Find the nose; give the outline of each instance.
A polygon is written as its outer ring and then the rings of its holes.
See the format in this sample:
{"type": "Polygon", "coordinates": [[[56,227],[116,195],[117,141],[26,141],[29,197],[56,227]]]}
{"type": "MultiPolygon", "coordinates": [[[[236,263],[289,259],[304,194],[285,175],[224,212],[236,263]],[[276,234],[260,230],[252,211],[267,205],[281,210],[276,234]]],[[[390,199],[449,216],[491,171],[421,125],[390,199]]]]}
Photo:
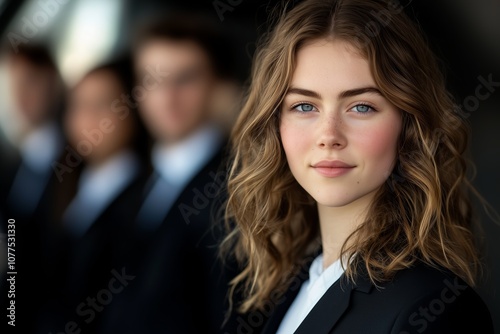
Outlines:
{"type": "Polygon", "coordinates": [[[347,139],[345,135],[345,128],[344,123],[340,116],[333,114],[329,114],[319,120],[320,124],[318,128],[318,136],[317,143],[318,147],[327,149],[330,148],[341,149],[347,145],[347,139]]]}
{"type": "Polygon", "coordinates": [[[162,83],[160,88],[158,88],[156,92],[153,90],[161,101],[166,105],[175,105],[179,95],[179,91],[178,88],[175,83],[165,80],[166,82],[162,83]]]}

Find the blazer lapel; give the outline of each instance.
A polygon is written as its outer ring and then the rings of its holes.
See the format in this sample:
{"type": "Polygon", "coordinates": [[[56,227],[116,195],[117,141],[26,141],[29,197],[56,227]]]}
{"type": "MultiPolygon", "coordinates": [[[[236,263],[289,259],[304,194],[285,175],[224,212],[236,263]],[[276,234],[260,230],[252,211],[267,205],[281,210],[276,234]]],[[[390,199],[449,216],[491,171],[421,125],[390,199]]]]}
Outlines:
{"type": "Polygon", "coordinates": [[[298,275],[294,277],[290,286],[282,297],[278,299],[275,305],[272,313],[268,319],[261,333],[262,334],[275,334],[277,331],[281,323],[283,318],[294,300],[299,292],[303,282],[309,278],[309,268],[311,264],[314,257],[311,257],[305,261],[298,275]]]}
{"type": "Polygon", "coordinates": [[[339,280],[331,286],[310,312],[298,328],[295,334],[307,334],[312,333],[319,334],[328,333],[341,317],[349,305],[352,288],[352,284],[340,284],[339,280]]]}
{"type": "Polygon", "coordinates": [[[262,334],[275,334],[279,327],[284,316],[294,300],[300,289],[300,285],[297,289],[290,289],[284,294],[282,298],[280,298],[281,303],[278,303],[275,307],[274,311],[271,315],[261,333],[262,334]]]}
{"type": "Polygon", "coordinates": [[[355,283],[350,282],[345,275],[342,275],[339,280],[332,285],[313,308],[300,325],[294,334],[307,334],[311,333],[320,334],[325,334],[330,333],[332,329],[339,320],[350,305],[351,295],[354,290],[366,293],[370,292],[372,286],[371,282],[365,274],[363,268],[358,268],[359,275],[355,283]]]}

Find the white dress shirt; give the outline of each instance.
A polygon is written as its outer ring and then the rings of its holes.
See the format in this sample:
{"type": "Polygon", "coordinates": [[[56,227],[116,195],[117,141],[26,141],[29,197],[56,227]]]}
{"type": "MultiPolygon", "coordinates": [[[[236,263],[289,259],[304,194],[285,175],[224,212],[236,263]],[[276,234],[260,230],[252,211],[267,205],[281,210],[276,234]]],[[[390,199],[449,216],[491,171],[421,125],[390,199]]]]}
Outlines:
{"type": "Polygon", "coordinates": [[[342,267],[339,259],[323,270],[323,254],[321,254],[312,261],[309,271],[309,279],[304,281],[297,296],[289,308],[283,319],[276,334],[293,334],[316,304],[331,286],[341,277],[344,272],[344,268],[342,267]]]}
{"type": "Polygon", "coordinates": [[[90,167],[84,170],[81,175],[79,181],[77,194],[65,211],[63,216],[63,220],[66,227],[71,234],[77,237],[84,235],[96,220],[112,202],[131,182],[137,174],[139,169],[139,161],[136,155],[130,151],[126,150],[115,155],[99,166],[95,168],[90,167]]]}
{"type": "Polygon", "coordinates": [[[157,176],[153,181],[154,183],[150,189],[138,214],[138,221],[142,228],[148,230],[154,230],[161,224],[171,207],[187,185],[191,180],[208,162],[215,154],[220,147],[222,141],[222,137],[218,128],[214,125],[209,124],[194,133],[185,139],[172,145],[158,145],[153,148],[152,155],[152,162],[157,176]]]}
{"type": "Polygon", "coordinates": [[[58,157],[62,149],[62,139],[55,123],[49,122],[32,132],[22,143],[20,147],[20,153],[24,162],[32,169],[41,173],[51,169],[51,165],[58,157]]]}

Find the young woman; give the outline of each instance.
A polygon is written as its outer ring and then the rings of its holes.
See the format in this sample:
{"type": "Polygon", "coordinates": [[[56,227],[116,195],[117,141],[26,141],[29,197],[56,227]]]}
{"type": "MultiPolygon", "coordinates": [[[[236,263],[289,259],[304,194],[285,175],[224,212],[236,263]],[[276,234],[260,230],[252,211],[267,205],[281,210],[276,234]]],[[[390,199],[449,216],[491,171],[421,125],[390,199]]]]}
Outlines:
{"type": "Polygon", "coordinates": [[[257,52],[248,97],[233,133],[233,158],[228,183],[227,222],[232,229],[223,246],[233,251],[243,270],[232,282],[232,290],[244,298],[232,307],[240,312],[229,320],[226,333],[455,333],[493,333],[490,312],[473,289],[479,267],[479,260],[474,241],[470,202],[466,194],[472,189],[465,176],[466,162],[463,156],[467,145],[468,132],[448,92],[435,58],[419,32],[398,6],[381,0],[305,0],[285,14],[257,52]]]}

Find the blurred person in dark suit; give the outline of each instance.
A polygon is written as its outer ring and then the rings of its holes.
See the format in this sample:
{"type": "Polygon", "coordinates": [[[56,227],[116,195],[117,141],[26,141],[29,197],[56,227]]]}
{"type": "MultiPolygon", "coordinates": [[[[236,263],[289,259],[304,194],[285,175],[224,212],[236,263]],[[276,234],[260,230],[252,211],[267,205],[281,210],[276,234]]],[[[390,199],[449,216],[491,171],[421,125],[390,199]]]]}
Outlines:
{"type": "Polygon", "coordinates": [[[139,194],[140,207],[131,223],[130,236],[125,242],[125,256],[119,267],[137,278],[108,306],[107,331],[125,333],[215,333],[222,324],[227,281],[216,258],[219,232],[212,224],[219,208],[224,186],[223,155],[226,136],[215,121],[216,113],[213,107],[219,88],[230,78],[230,47],[211,24],[202,18],[179,15],[148,25],[141,33],[134,48],[136,73],[141,89],[136,92],[140,113],[155,142],[150,156],[154,171],[134,193],[139,194]]]}
{"type": "MultiPolygon", "coordinates": [[[[68,107],[63,119],[64,129],[70,145],[67,149],[65,158],[57,163],[59,182],[57,201],[52,209],[52,236],[50,258],[59,260],[54,265],[51,279],[53,298],[49,298],[47,312],[40,316],[40,327],[49,330],[63,330],[68,320],[86,312],[80,304],[106,286],[110,279],[116,242],[121,234],[128,207],[135,205],[127,197],[127,189],[139,180],[144,171],[143,154],[146,148],[145,131],[135,109],[119,101],[122,95],[130,94],[134,86],[132,63],[128,56],[93,69],[84,76],[71,90],[68,97],[68,107]],[[76,161],[75,157],[81,159],[79,164],[68,164],[70,155],[76,161]]],[[[83,331],[94,331],[99,322],[99,318],[87,323],[85,317],[76,322],[83,331]]]]}
{"type": "Polygon", "coordinates": [[[57,119],[62,107],[62,99],[63,85],[56,66],[49,52],[45,47],[38,45],[21,45],[16,52],[9,49],[5,52],[5,59],[12,102],[12,110],[20,124],[19,140],[14,144],[16,152],[10,158],[2,161],[1,203],[4,211],[9,215],[20,220],[32,217],[36,210],[52,175],[52,163],[59,158],[63,150],[64,142],[57,119]]]}
{"type": "MultiPolygon", "coordinates": [[[[8,152],[2,151],[0,182],[0,211],[2,230],[6,232],[7,219],[15,219],[16,231],[15,253],[16,257],[15,270],[19,273],[16,280],[17,328],[30,327],[38,307],[37,303],[30,303],[29,300],[41,300],[43,293],[42,275],[45,269],[40,257],[40,251],[45,234],[47,223],[46,211],[53,196],[51,184],[55,181],[52,165],[62,154],[65,140],[61,132],[59,118],[63,106],[64,94],[64,86],[55,63],[46,47],[32,43],[20,45],[16,51],[9,48],[3,50],[2,56],[6,69],[12,104],[10,112],[15,120],[19,121],[19,134],[12,144],[7,146],[8,152]]],[[[8,294],[3,291],[5,281],[2,277],[2,299],[8,294]]]]}

